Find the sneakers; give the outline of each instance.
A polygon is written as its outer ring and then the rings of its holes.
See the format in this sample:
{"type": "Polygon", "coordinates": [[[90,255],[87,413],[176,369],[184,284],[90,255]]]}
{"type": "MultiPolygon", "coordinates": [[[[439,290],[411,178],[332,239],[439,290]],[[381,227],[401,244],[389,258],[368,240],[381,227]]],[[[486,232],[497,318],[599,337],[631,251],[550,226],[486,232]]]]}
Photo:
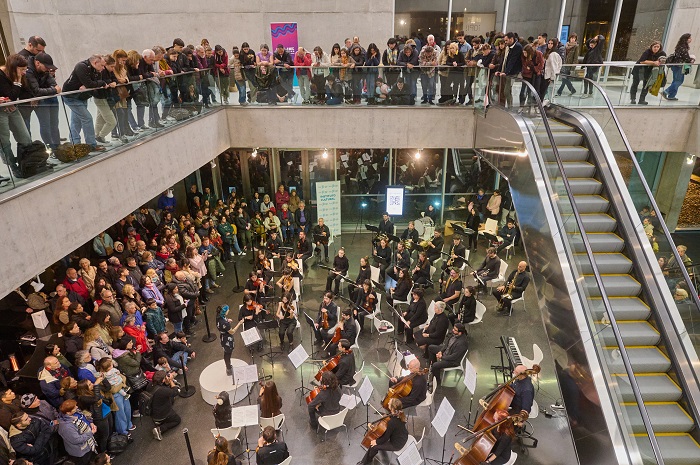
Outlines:
{"type": "Polygon", "coordinates": [[[133,431],[137,428],[136,427],[133,423],[129,429],[129,431],[133,431]]]}
{"type": "MultiPolygon", "coordinates": [[[[212,294],[215,292],[211,289],[209,288],[205,290],[207,291],[206,292],[210,294],[212,294]]],[[[217,286],[218,288],[218,285],[217,286]]]]}
{"type": "Polygon", "coordinates": [[[137,410],[133,411],[132,412],[132,417],[135,418],[140,418],[141,416],[140,412],[137,410]]]}
{"type": "Polygon", "coordinates": [[[98,137],[100,136],[96,137],[96,141],[99,143],[103,144],[107,144],[108,143],[104,137],[98,137]]]}
{"type": "Polygon", "coordinates": [[[152,431],[153,435],[154,438],[159,441],[162,441],[162,437],[161,432],[159,427],[154,427],[152,431]]]}

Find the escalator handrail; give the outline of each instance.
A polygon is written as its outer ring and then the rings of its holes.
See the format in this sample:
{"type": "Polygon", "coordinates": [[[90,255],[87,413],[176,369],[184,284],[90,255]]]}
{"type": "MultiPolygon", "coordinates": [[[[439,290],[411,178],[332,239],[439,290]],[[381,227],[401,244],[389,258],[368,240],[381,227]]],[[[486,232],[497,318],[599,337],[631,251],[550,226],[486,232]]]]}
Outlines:
{"type": "Polygon", "coordinates": [[[607,106],[621,136],[631,162],[650,202],[652,207],[658,214],[659,223],[667,240],[671,246],[673,256],[676,260],[676,264],[680,269],[695,304],[696,308],[700,309],[700,296],[695,288],[689,275],[677,250],[674,242],[668,229],[654,196],[651,191],[639,164],[619,120],[612,104],[606,92],[595,82],[587,78],[582,78],[586,81],[600,92],[607,106]]]}
{"type": "MultiPolygon", "coordinates": [[[[539,111],[549,140],[551,144],[554,157],[561,175],[573,213],[574,218],[580,231],[582,241],[597,284],[600,290],[601,296],[613,334],[617,342],[623,364],[627,373],[631,388],[646,430],[657,464],[664,465],[664,461],[647,411],[642,398],[641,391],[638,384],[617,322],[614,314],[598,268],[594,258],[591,246],[580,216],[569,181],[565,174],[563,163],[560,157],[544,107],[537,91],[529,82],[520,78],[507,76],[506,79],[512,79],[528,87],[539,111]]],[[[543,159],[541,166],[546,167],[543,159]]]]}

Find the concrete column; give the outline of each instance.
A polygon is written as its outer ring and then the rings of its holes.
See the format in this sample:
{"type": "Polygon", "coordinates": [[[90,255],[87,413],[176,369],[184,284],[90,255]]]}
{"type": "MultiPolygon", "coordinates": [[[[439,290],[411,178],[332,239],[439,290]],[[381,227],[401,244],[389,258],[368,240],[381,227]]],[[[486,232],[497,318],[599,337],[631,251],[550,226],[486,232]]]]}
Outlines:
{"type": "Polygon", "coordinates": [[[680,212],[687,191],[688,185],[694,166],[694,158],[691,164],[687,164],[688,154],[683,152],[667,152],[665,162],[663,168],[655,194],[656,201],[660,208],[669,230],[673,232],[677,225],[680,212]]]}

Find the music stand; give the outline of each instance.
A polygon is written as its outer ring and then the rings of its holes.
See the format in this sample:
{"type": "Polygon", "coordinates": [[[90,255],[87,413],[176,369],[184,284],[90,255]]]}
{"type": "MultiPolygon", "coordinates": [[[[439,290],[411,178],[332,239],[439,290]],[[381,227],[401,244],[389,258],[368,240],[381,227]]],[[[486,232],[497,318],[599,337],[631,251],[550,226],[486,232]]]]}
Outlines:
{"type": "Polygon", "coordinates": [[[246,389],[248,393],[249,404],[251,404],[250,395],[251,389],[247,386],[250,384],[254,384],[259,381],[258,377],[257,364],[252,364],[250,365],[239,366],[233,367],[232,373],[232,378],[234,386],[238,386],[245,385],[246,389]]]}
{"type": "Polygon", "coordinates": [[[362,402],[366,408],[366,422],[362,423],[353,429],[363,428],[366,432],[368,430],[369,416],[369,402],[372,394],[374,390],[374,388],[368,376],[365,376],[358,390],[358,393],[362,402]]]}
{"type": "Polygon", "coordinates": [[[262,338],[256,326],[255,326],[247,330],[241,332],[241,336],[243,340],[244,344],[248,349],[251,355],[251,359],[254,363],[254,356],[252,348],[253,344],[259,343],[262,339],[262,338]]]}
{"type": "Polygon", "coordinates": [[[258,403],[254,405],[252,405],[237,407],[233,407],[231,413],[232,427],[239,427],[243,429],[246,446],[244,450],[238,456],[245,454],[248,461],[250,464],[250,454],[255,452],[255,450],[250,450],[247,435],[247,426],[257,426],[259,423],[259,408],[258,403]]]}
{"type": "Polygon", "coordinates": [[[312,351],[312,356],[316,357],[315,356],[316,352],[315,343],[316,333],[315,320],[312,318],[304,311],[304,313],[305,321],[309,324],[311,331],[311,337],[310,339],[314,342],[312,346],[313,350],[312,351]]]}
{"type": "Polygon", "coordinates": [[[271,334],[270,335],[271,330],[275,328],[279,328],[279,322],[275,318],[258,323],[257,328],[262,329],[266,331],[269,344],[269,351],[261,356],[263,357],[267,357],[272,365],[274,365],[274,357],[283,353],[279,351],[274,351],[272,347],[271,334]]]}
{"type": "MultiPolygon", "coordinates": [[[[313,234],[313,240],[314,244],[320,243],[322,245],[328,246],[329,244],[329,236],[325,236],[321,235],[313,234]]],[[[319,252],[319,258],[316,263],[317,266],[321,261],[320,256],[321,255],[319,252]]],[[[325,259],[328,259],[327,253],[326,255],[325,259]]],[[[317,247],[319,247],[318,244],[317,247]]]]}
{"type": "Polygon", "coordinates": [[[426,462],[430,462],[439,465],[451,464],[451,459],[449,462],[444,460],[445,456],[446,442],[446,433],[453,418],[455,411],[447,398],[444,397],[435,416],[431,423],[440,436],[443,437],[443,446],[442,455],[440,460],[428,458],[425,458],[426,462]]]}
{"type": "Polygon", "coordinates": [[[300,404],[301,406],[301,400],[305,398],[306,392],[311,392],[311,389],[304,386],[303,377],[303,363],[309,358],[308,354],[301,343],[295,349],[291,351],[288,355],[289,360],[291,361],[295,368],[299,370],[300,376],[300,387],[296,388],[295,391],[301,391],[300,404]]]}

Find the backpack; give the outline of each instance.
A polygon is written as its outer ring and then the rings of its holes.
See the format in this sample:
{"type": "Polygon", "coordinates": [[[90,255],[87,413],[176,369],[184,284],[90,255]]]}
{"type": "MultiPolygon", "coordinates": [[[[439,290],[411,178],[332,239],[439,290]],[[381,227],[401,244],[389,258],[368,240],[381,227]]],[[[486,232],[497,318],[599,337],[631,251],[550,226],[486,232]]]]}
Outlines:
{"type": "Polygon", "coordinates": [[[148,388],[139,393],[138,404],[138,409],[141,415],[151,416],[152,412],[153,392],[153,388],[148,388]]]}
{"type": "Polygon", "coordinates": [[[127,435],[123,435],[118,433],[113,433],[108,440],[107,451],[111,454],[119,454],[123,452],[127,449],[129,443],[127,435]]]}
{"type": "Polygon", "coordinates": [[[35,141],[30,144],[18,144],[17,150],[18,154],[17,158],[20,172],[20,177],[25,178],[31,177],[50,169],[49,165],[47,163],[49,155],[47,152],[46,145],[40,141],[35,141]]]}

